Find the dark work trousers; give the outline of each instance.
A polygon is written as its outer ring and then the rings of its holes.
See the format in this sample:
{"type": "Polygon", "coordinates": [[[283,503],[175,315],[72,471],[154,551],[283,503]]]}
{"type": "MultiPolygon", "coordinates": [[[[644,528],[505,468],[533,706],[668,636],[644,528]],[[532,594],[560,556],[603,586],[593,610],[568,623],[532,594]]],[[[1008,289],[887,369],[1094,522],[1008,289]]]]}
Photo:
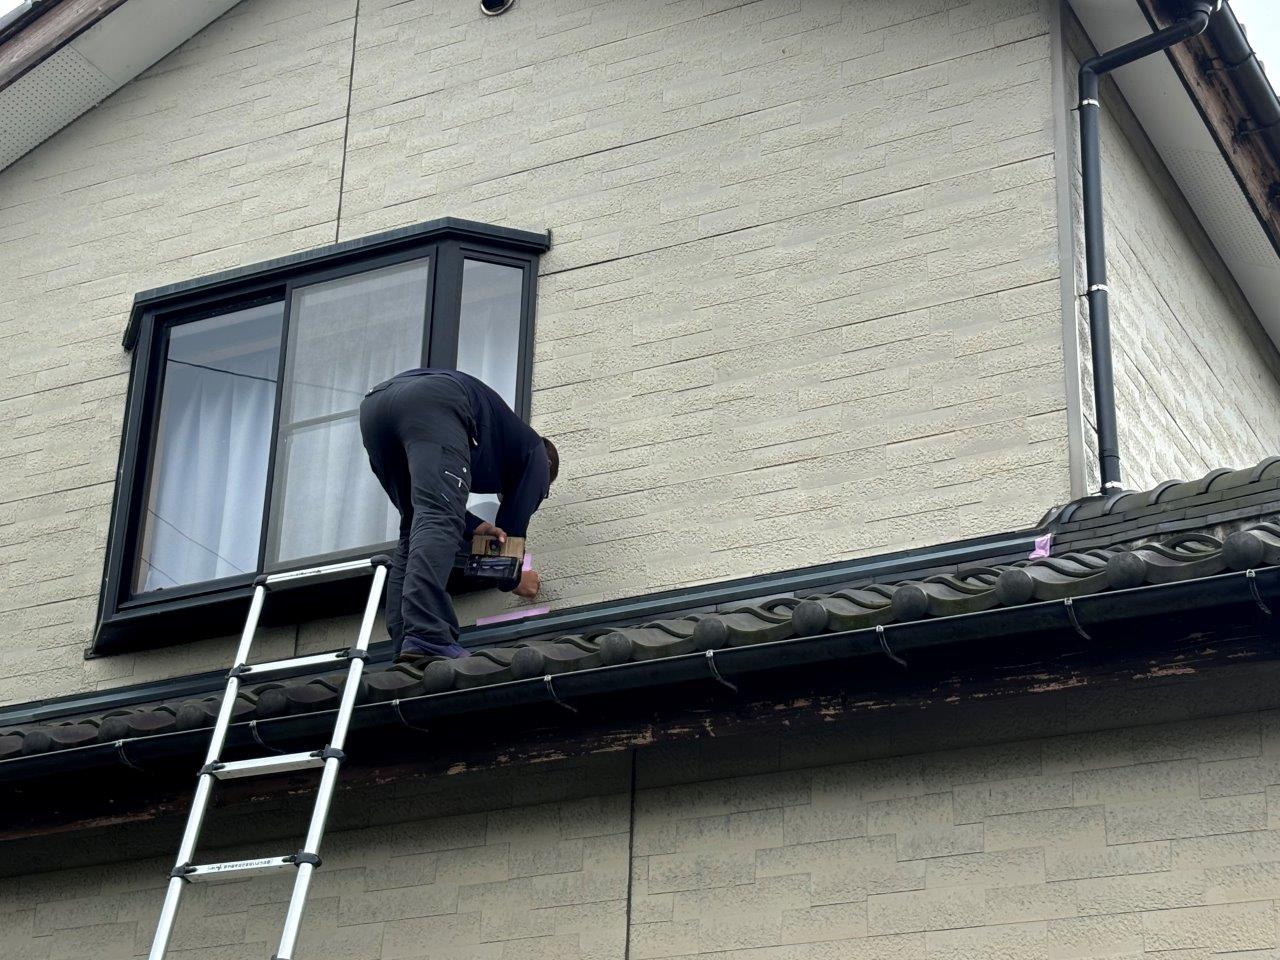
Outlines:
{"type": "Polygon", "coordinates": [[[471,483],[469,442],[473,421],[467,394],[457,382],[442,375],[388,380],[370,390],[360,405],[360,429],[373,471],[400,514],[399,540],[388,578],[386,597],[386,624],[397,655],[407,643],[406,652],[460,654],[461,650],[445,650],[458,639],[458,623],[446,585],[463,538],[465,511],[471,483]]]}

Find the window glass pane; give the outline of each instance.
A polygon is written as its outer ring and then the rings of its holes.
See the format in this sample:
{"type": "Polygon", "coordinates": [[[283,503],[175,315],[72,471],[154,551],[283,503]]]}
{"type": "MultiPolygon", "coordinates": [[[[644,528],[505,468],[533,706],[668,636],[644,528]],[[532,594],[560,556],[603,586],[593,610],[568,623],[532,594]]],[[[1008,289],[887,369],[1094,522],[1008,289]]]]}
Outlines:
{"type": "Polygon", "coordinates": [[[398,538],[398,516],[372,472],[361,442],[357,413],[342,418],[293,430],[286,437],[278,470],[284,470],[289,478],[284,494],[284,522],[280,532],[279,556],[284,559],[318,556],[343,549],[384,543],[398,538]]]}
{"type": "MultiPolygon", "coordinates": [[[[515,408],[520,344],[520,326],[523,289],[523,272],[521,268],[466,258],[463,268],[462,298],[458,340],[457,368],[482,380],[500,394],[511,407],[515,408]]],[[[467,504],[472,513],[493,522],[499,501],[494,495],[473,494],[467,504]]]]}
{"type": "Polygon", "coordinates": [[[291,313],[283,411],[291,423],[356,409],[369,387],[405,369],[421,365],[429,265],[425,259],[297,289],[291,313]]]}
{"type": "Polygon", "coordinates": [[[295,291],[291,313],[282,410],[270,556],[273,562],[282,563],[380,544],[394,537],[393,508],[371,474],[355,417],[367,388],[401,371],[421,365],[430,263],[424,259],[305,287],[295,291]]]}
{"type": "Polygon", "coordinates": [[[156,438],[133,586],[138,593],[256,571],[275,402],[283,310],[279,302],[171,327],[169,332],[156,438]]]}
{"type": "Polygon", "coordinates": [[[520,344],[520,327],[523,275],[522,268],[468,259],[464,261],[461,311],[458,342],[457,368],[482,380],[500,394],[514,409],[520,344]]]}

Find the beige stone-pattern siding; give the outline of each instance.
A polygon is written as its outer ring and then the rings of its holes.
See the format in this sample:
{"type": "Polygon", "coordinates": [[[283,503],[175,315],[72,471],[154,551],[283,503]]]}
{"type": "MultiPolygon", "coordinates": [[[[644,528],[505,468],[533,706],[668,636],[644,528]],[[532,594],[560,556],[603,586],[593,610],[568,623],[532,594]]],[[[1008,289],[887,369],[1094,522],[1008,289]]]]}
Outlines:
{"type": "MultiPolygon", "coordinates": [[[[1145,489],[1169,479],[1192,479],[1219,467],[1247,466],[1280,451],[1280,356],[1114,84],[1103,83],[1102,168],[1116,399],[1123,482],[1130,489],[1145,489]]],[[[1078,299],[1089,491],[1096,491],[1098,478],[1087,306],[1078,299]]],[[[1079,218],[1078,130],[1072,115],[1075,180],[1075,216],[1079,218]]],[[[1077,289],[1084,291],[1082,226],[1077,222],[1077,289]]],[[[1074,90],[1077,56],[1066,57],[1074,90]]]]}
{"type": "MultiPolygon", "coordinates": [[[[231,655],[226,643],[85,663],[82,654],[92,638],[131,357],[119,345],[133,295],[138,290],[334,242],[354,2],[318,4],[305,0],[242,3],[150,70],[0,174],[0,534],[0,702],[29,701],[107,685],[209,668],[231,655]]],[[[293,646],[291,632],[263,648],[278,655],[293,646]]]]}
{"type": "MultiPolygon", "coordinates": [[[[533,422],[562,446],[564,476],[531,532],[550,602],[563,606],[1026,526],[1069,495],[1058,294],[1048,0],[684,0],[675,3],[525,2],[495,20],[456,0],[359,0],[297,1],[246,0],[134,82],[0,174],[0,342],[0,704],[222,666],[226,642],[82,662],[95,614],[129,361],[118,344],[133,291],[446,214],[553,232],[554,246],[540,266],[533,422]]],[[[270,654],[327,640],[324,627],[273,635],[270,654]]]]}
{"type": "MultiPolygon", "coordinates": [[[[1141,680],[1131,691],[1092,691],[912,714],[889,711],[808,734],[792,729],[744,740],[716,739],[639,751],[633,770],[628,753],[576,761],[567,769],[527,766],[503,775],[464,774],[430,784],[401,780],[340,797],[314,892],[300,960],[575,958],[606,960],[728,957],[737,960],[867,957],[909,960],[1010,957],[1050,960],[1111,957],[1189,960],[1221,956],[1262,960],[1280,951],[1280,717],[1276,665],[1253,662],[1228,681],[1141,680]]],[[[105,842],[50,837],[24,854],[41,872],[0,880],[0,960],[120,960],[145,955],[170,863],[158,854],[180,829],[175,818],[160,832],[117,827],[105,842]],[[54,870],[63,855],[78,865],[54,870]]],[[[171,956],[193,960],[249,960],[270,955],[287,895],[287,880],[273,878],[190,888],[171,956]]],[[[295,835],[270,828],[284,813],[229,819],[230,807],[205,836],[257,834],[254,844],[212,850],[214,858],[289,849],[295,835]]]]}
{"type": "MultiPolygon", "coordinates": [[[[300,960],[388,960],[414,958],[488,960],[608,960],[625,955],[630,759],[620,756],[590,766],[485,778],[465,785],[405,783],[339,798],[312,887],[296,957],[300,960]]],[[[114,960],[148,954],[172,856],[120,857],[119,850],[173,846],[174,837],[126,833],[80,845],[79,858],[88,847],[102,864],[0,881],[0,960],[114,960]]],[[[290,878],[277,876],[188,887],[168,955],[176,960],[261,960],[274,954],[290,892],[290,878]]],[[[218,860],[273,855],[281,844],[295,848],[305,825],[303,803],[297,799],[236,819],[234,807],[214,812],[206,826],[204,855],[218,860]],[[229,836],[252,841],[226,847],[229,836]]]]}

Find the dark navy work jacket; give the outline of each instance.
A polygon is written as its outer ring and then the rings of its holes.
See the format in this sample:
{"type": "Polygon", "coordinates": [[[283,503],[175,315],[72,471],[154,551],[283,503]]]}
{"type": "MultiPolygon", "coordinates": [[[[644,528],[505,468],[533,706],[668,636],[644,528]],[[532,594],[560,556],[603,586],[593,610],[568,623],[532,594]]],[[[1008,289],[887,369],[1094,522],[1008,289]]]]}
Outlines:
{"type": "MultiPolygon", "coordinates": [[[[444,368],[418,368],[401,372],[394,379],[428,375],[446,375],[461,385],[469,398],[473,420],[471,427],[471,455],[472,493],[500,494],[501,500],[495,523],[510,536],[526,536],[529,520],[549,493],[550,480],[549,463],[543,439],[512,411],[497,392],[477,378],[463,372],[444,368]]],[[[468,512],[465,535],[470,536],[482,520],[468,512]]]]}

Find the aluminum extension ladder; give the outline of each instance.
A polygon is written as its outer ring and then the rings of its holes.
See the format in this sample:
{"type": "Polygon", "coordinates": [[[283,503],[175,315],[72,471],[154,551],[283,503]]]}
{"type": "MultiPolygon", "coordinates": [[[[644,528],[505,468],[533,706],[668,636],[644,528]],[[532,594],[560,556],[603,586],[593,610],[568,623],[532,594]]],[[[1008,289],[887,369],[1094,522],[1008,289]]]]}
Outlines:
{"type": "Polygon", "coordinates": [[[343,750],[374,622],[387,575],[387,557],[379,557],[259,577],[211,737],[204,765],[199,772],[195,793],[149,955],[149,960],[164,959],[184,887],[189,883],[295,869],[294,884],[278,949],[272,960],[289,960],[293,957],[312,874],[321,862],[318,855],[340,766],[344,758],[343,750]],[[265,775],[324,767],[305,841],[299,852],[289,855],[196,865],[192,862],[214,781],[265,775]],[[304,667],[317,667],[342,662],[350,662],[329,745],[314,751],[227,762],[219,761],[242,678],[256,679],[287,674],[304,667]],[[356,644],[350,649],[251,665],[247,662],[266,595],[270,588],[335,578],[372,567],[373,577],[356,644]]]}

